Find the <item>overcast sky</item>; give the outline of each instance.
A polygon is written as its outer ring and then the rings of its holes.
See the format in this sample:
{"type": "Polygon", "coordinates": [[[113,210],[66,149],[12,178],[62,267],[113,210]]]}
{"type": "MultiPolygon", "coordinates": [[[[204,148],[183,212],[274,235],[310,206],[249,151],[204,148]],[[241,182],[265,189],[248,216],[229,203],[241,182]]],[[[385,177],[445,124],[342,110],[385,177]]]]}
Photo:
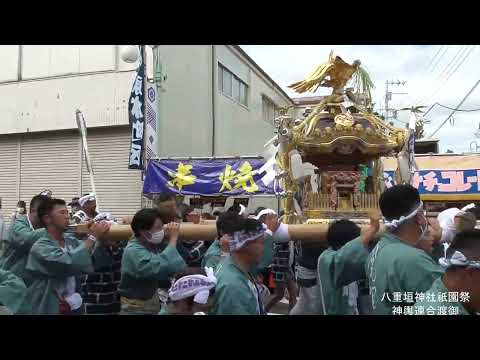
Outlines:
{"type": "MultiPolygon", "coordinates": [[[[291,97],[305,96],[294,93],[287,86],[296,81],[303,80],[314,67],[327,60],[331,49],[348,63],[352,63],[355,59],[359,59],[368,70],[376,87],[373,93],[373,99],[376,109],[385,108],[385,82],[394,80],[407,81],[406,86],[390,86],[390,92],[408,93],[408,95],[393,94],[389,106],[396,109],[418,105],[425,105],[429,107],[436,102],[454,108],[480,78],[480,47],[459,45],[411,46],[310,45],[242,45],[242,47],[285,91],[291,97]]],[[[440,139],[440,149],[443,152],[450,148],[456,152],[468,152],[471,141],[476,140],[480,148],[480,141],[473,134],[479,128],[480,118],[480,111],[477,112],[457,112],[454,116],[454,126],[448,121],[434,137],[440,139]]],[[[449,116],[450,110],[435,106],[426,116],[432,123],[424,128],[427,137],[449,116]]],[[[462,109],[480,109],[480,84],[460,108],[462,109]]],[[[316,94],[320,95],[329,94],[330,90],[320,88],[316,94]]],[[[398,117],[404,121],[408,121],[408,111],[398,117]]]]}

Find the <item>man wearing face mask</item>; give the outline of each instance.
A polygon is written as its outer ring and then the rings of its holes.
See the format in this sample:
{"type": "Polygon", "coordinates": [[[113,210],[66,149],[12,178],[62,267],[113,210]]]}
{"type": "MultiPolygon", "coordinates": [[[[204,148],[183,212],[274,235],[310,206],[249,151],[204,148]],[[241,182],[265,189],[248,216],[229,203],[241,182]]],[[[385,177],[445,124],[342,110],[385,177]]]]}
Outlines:
{"type": "Polygon", "coordinates": [[[118,290],[121,296],[122,308],[122,314],[157,314],[160,309],[160,302],[157,292],[159,281],[167,278],[185,269],[187,265],[177,250],[177,244],[179,232],[179,223],[163,224],[159,211],[155,209],[142,209],[134,215],[131,225],[134,235],[124,250],[121,266],[121,278],[118,290]],[[160,246],[164,239],[164,236],[168,238],[168,245],[161,251],[160,246]]]}
{"type": "Polygon", "coordinates": [[[445,257],[439,260],[440,265],[446,269],[444,275],[436,279],[429,290],[426,291],[425,296],[414,305],[414,315],[474,315],[480,313],[480,230],[469,230],[457,234],[452,242],[445,257]]]}
{"type": "Polygon", "coordinates": [[[410,185],[397,185],[388,189],[380,196],[379,203],[384,220],[384,224],[387,230],[381,236],[377,244],[370,253],[367,262],[366,269],[369,282],[373,310],[374,314],[385,315],[392,315],[393,306],[402,309],[406,306],[412,306],[415,301],[415,294],[427,291],[435,280],[441,276],[443,272],[439,265],[422,249],[421,242],[425,240],[428,235],[428,223],[418,191],[410,185]],[[407,294],[413,293],[413,299],[407,294]]]}

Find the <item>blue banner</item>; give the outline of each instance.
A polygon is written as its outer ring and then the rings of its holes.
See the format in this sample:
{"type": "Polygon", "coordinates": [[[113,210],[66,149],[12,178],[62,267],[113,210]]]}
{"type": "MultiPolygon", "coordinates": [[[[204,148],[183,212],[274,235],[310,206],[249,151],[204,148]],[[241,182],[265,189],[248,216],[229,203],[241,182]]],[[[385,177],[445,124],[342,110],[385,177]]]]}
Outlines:
{"type": "Polygon", "coordinates": [[[144,86],[145,82],[145,66],[143,54],[144,54],[143,46],[140,46],[140,61],[130,95],[128,106],[129,122],[131,129],[131,141],[128,167],[129,169],[144,170],[144,141],[145,119],[145,90],[144,86]]]}
{"type": "MultiPolygon", "coordinates": [[[[480,170],[473,169],[469,170],[422,170],[415,172],[412,185],[418,189],[421,195],[430,194],[476,194],[480,192],[480,170]]],[[[386,186],[387,188],[393,186],[395,183],[395,176],[394,171],[385,171],[384,173],[386,186]]]]}
{"type": "MultiPolygon", "coordinates": [[[[154,160],[150,161],[146,173],[143,190],[144,194],[152,194],[165,192],[186,195],[224,196],[275,195],[274,182],[265,185],[262,180],[266,173],[260,171],[265,164],[264,159],[239,159],[225,160],[154,160]]],[[[415,173],[413,179],[413,186],[417,188],[421,195],[433,194],[440,195],[467,195],[480,193],[480,169],[473,169],[469,170],[421,170],[415,173]]],[[[385,171],[384,176],[387,189],[395,184],[395,176],[394,171],[385,171]]]]}
{"type": "Polygon", "coordinates": [[[143,190],[144,194],[165,193],[173,193],[185,195],[224,196],[246,196],[264,194],[275,194],[272,181],[267,187],[262,180],[266,173],[259,171],[265,163],[263,159],[233,159],[231,160],[193,160],[189,161],[171,160],[153,160],[149,162],[146,173],[143,190]]]}

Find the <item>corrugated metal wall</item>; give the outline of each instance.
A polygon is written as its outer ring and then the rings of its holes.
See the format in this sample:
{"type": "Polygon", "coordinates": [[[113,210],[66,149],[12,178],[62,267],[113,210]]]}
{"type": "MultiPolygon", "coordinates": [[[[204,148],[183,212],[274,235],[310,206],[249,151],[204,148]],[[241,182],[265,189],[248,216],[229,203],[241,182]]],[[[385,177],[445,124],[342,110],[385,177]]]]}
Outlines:
{"type": "MultiPolygon", "coordinates": [[[[55,197],[61,198],[69,202],[74,197],[90,191],[90,182],[84,159],[81,158],[81,141],[77,131],[56,131],[51,132],[4,136],[0,137],[1,166],[0,171],[0,197],[2,201],[2,212],[8,224],[11,214],[15,209],[18,200],[24,200],[28,206],[32,197],[46,189],[51,189],[55,197]]],[[[142,187],[141,172],[128,169],[128,162],[130,131],[128,126],[99,129],[88,129],[88,144],[95,171],[95,183],[102,211],[109,211],[116,217],[134,214],[141,206],[141,193],[142,187]]]]}
{"type": "Polygon", "coordinates": [[[18,200],[17,197],[17,175],[18,171],[17,152],[17,139],[15,138],[0,137],[0,194],[2,209],[0,210],[2,213],[6,222],[9,223],[11,214],[15,209],[18,200]]]}
{"type": "MultiPolygon", "coordinates": [[[[142,188],[141,171],[128,170],[128,157],[130,146],[129,142],[131,134],[129,127],[123,127],[115,129],[97,129],[88,131],[88,146],[94,169],[95,177],[95,186],[101,211],[111,212],[116,217],[132,215],[141,207],[141,192],[142,188]]],[[[82,178],[82,194],[86,193],[91,191],[89,175],[87,171],[85,161],[83,161],[82,178]]]]}
{"type": "Polygon", "coordinates": [[[55,197],[67,200],[69,200],[77,194],[79,186],[79,139],[78,134],[73,132],[63,133],[55,132],[57,133],[28,134],[21,140],[21,162],[20,185],[20,198],[28,203],[31,198],[35,195],[46,189],[51,189],[55,197]]]}

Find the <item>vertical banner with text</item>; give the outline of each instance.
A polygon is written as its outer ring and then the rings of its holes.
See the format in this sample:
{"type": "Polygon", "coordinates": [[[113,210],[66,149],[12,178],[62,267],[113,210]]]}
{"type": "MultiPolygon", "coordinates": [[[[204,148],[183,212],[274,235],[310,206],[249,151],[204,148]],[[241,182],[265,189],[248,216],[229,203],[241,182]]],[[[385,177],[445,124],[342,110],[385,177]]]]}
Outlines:
{"type": "Polygon", "coordinates": [[[129,169],[142,170],[145,168],[144,157],[144,141],[145,119],[145,73],[144,46],[140,46],[140,62],[134,81],[129,101],[128,109],[129,113],[129,122],[131,129],[131,142],[128,167],[129,169]]]}

